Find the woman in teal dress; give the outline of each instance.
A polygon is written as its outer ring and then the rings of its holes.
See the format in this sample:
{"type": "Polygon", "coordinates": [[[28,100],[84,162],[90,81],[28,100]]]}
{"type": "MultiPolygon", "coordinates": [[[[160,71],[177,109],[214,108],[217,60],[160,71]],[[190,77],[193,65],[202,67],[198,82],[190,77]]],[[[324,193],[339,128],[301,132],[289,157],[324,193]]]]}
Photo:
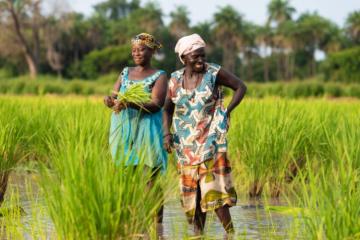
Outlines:
{"type": "MultiPolygon", "coordinates": [[[[133,84],[140,83],[144,85],[145,90],[151,94],[151,101],[140,105],[131,103],[127,103],[125,108],[123,104],[116,101],[116,95],[104,97],[104,101],[105,105],[114,110],[111,117],[111,122],[109,142],[111,149],[112,158],[117,165],[123,164],[127,166],[137,166],[144,163],[145,168],[151,170],[153,177],[157,176],[160,170],[165,170],[167,165],[167,154],[163,148],[162,119],[162,109],[166,96],[168,80],[164,71],[155,69],[151,66],[151,60],[153,55],[161,46],[151,34],[142,33],[132,38],[132,57],[136,66],[134,67],[125,67],[122,71],[117,81],[114,86],[114,91],[123,93],[133,84]]],[[[158,217],[158,222],[162,222],[162,208],[158,217]]]]}

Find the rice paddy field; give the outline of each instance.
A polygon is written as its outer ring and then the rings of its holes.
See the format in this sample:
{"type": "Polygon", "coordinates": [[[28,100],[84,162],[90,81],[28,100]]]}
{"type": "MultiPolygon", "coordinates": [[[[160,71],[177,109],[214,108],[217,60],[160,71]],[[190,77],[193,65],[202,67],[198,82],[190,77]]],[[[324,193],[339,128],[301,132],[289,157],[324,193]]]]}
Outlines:
{"type": "MultiPolygon", "coordinates": [[[[108,141],[111,111],[102,104],[102,99],[97,97],[11,96],[0,96],[0,203],[0,239],[157,239],[159,234],[166,239],[193,239],[191,228],[187,225],[178,200],[177,176],[174,157],[170,156],[168,169],[150,189],[147,184],[151,176],[140,166],[136,170],[114,165],[111,160],[108,141]],[[156,212],[161,203],[165,203],[164,224],[160,227],[155,220],[156,212]]],[[[316,99],[296,100],[277,98],[251,99],[247,97],[232,115],[229,133],[229,155],[233,170],[233,180],[239,197],[238,206],[231,209],[236,230],[235,239],[360,239],[360,101],[352,99],[316,99]]],[[[210,213],[207,223],[205,239],[223,239],[224,233],[216,217],[210,213]]]]}

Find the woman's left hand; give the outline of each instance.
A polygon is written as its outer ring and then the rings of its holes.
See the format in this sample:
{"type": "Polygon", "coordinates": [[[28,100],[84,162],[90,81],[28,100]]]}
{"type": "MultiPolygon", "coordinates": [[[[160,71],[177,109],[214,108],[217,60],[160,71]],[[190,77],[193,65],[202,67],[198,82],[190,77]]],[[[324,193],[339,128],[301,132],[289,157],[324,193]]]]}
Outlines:
{"type": "Polygon", "coordinates": [[[227,129],[226,130],[228,131],[230,127],[230,113],[228,112],[226,113],[227,117],[227,129]]]}
{"type": "Polygon", "coordinates": [[[173,143],[173,141],[172,134],[168,134],[164,136],[164,141],[163,146],[165,150],[169,153],[173,152],[172,151],[172,148],[171,150],[173,143]]]}

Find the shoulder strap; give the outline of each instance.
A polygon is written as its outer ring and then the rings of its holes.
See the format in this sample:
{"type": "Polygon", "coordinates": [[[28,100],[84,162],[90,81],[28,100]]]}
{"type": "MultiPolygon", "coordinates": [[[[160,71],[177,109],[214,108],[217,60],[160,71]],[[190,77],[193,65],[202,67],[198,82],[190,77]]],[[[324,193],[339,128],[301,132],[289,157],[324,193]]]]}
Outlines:
{"type": "Polygon", "coordinates": [[[212,74],[216,76],[218,73],[221,67],[220,65],[213,63],[207,63],[208,67],[208,69],[207,70],[212,74]]]}
{"type": "Polygon", "coordinates": [[[146,80],[146,83],[149,85],[153,85],[156,80],[161,76],[159,75],[166,74],[166,72],[162,70],[159,70],[156,72],[146,80]]]}
{"type": "Polygon", "coordinates": [[[121,86],[124,84],[126,84],[128,71],[128,67],[124,67],[120,74],[119,75],[117,80],[120,81],[119,89],[116,91],[120,91],[121,86]]]}
{"type": "Polygon", "coordinates": [[[177,80],[178,82],[180,80],[182,73],[183,75],[184,69],[183,67],[182,69],[180,69],[176,71],[171,74],[171,78],[173,78],[177,80]]]}

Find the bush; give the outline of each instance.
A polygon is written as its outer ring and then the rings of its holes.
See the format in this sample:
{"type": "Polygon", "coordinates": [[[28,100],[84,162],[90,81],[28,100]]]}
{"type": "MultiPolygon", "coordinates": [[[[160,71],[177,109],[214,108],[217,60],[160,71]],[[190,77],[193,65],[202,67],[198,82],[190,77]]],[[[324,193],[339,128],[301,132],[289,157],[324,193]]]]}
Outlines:
{"type": "Polygon", "coordinates": [[[307,82],[296,82],[298,83],[291,84],[287,84],[286,95],[289,97],[295,98],[304,97],[309,97],[314,96],[316,97],[323,96],[324,92],[324,88],[322,84],[321,83],[307,82]]]}
{"type": "Polygon", "coordinates": [[[104,74],[110,72],[120,72],[124,67],[129,65],[132,61],[131,54],[131,49],[129,45],[118,46],[108,47],[101,50],[94,50],[84,57],[81,68],[82,73],[83,77],[90,79],[98,78],[99,74],[104,74]]]}
{"type": "Polygon", "coordinates": [[[335,53],[329,55],[327,59],[324,62],[322,67],[325,75],[326,80],[346,82],[353,82],[360,83],[360,47],[356,47],[335,53]]]}
{"type": "MultiPolygon", "coordinates": [[[[111,73],[100,77],[94,81],[85,81],[80,79],[72,80],[62,80],[49,76],[39,76],[39,78],[35,80],[29,80],[27,76],[19,77],[14,79],[0,80],[0,94],[14,94],[18,95],[23,94],[39,95],[50,94],[57,94],[62,95],[66,94],[87,95],[109,95],[112,91],[114,83],[118,75],[117,73],[111,73]]],[[[261,98],[271,96],[276,96],[286,98],[296,98],[319,97],[327,96],[328,97],[351,97],[360,98],[360,84],[352,83],[354,84],[327,82],[323,82],[317,79],[311,79],[305,81],[283,82],[267,83],[263,84],[259,83],[247,83],[248,89],[246,96],[249,97],[261,98]]],[[[233,92],[230,88],[223,88],[225,96],[231,96],[233,92]]]]}
{"type": "Polygon", "coordinates": [[[326,96],[333,97],[337,97],[346,96],[346,92],[342,85],[338,84],[326,84],[325,87],[326,96]]]}
{"type": "Polygon", "coordinates": [[[353,97],[360,98],[360,85],[358,84],[352,84],[349,86],[348,95],[348,96],[353,97]]]}

